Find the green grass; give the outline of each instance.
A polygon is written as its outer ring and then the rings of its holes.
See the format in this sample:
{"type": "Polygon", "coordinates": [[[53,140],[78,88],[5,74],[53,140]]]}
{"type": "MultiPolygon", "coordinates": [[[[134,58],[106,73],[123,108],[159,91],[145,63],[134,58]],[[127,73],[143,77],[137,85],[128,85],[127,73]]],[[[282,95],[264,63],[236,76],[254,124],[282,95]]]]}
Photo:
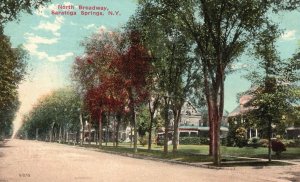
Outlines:
{"type": "MultiPolygon", "coordinates": [[[[101,150],[129,155],[137,155],[144,156],[161,159],[167,159],[184,162],[193,163],[203,162],[207,163],[211,163],[213,160],[211,156],[208,156],[209,146],[207,145],[179,145],[177,153],[172,153],[172,145],[169,146],[169,151],[168,155],[164,155],[163,150],[163,146],[159,146],[155,144],[152,144],[152,149],[149,151],[146,144],[145,146],[138,145],[138,153],[134,154],[132,146],[128,143],[119,143],[118,148],[114,147],[112,143],[108,143],[107,147],[103,142],[101,150]]],[[[240,157],[257,158],[267,159],[268,155],[268,148],[258,147],[260,148],[245,147],[241,148],[235,147],[229,147],[221,146],[222,162],[222,167],[247,166],[259,166],[278,165],[276,166],[286,165],[286,163],[280,162],[276,162],[268,163],[251,159],[240,158],[240,157]]],[[[300,148],[287,148],[287,151],[283,152],[280,158],[278,158],[274,155],[271,157],[274,159],[300,159],[300,148]]],[[[85,143],[84,147],[98,148],[98,146],[92,145],[90,146],[85,143]]]]}

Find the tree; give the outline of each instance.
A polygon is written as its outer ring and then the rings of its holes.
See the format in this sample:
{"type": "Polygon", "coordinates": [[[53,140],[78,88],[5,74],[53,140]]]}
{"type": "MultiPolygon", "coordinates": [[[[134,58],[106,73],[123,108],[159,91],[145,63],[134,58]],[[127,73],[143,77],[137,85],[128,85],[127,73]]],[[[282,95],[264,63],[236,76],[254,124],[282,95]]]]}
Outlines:
{"type": "Polygon", "coordinates": [[[14,118],[15,114],[19,107],[18,95],[17,91],[18,85],[23,79],[26,72],[26,64],[27,54],[21,46],[12,49],[8,37],[0,34],[0,58],[1,62],[0,69],[0,125],[2,125],[2,133],[8,134],[12,129],[12,122],[14,118]]]}
{"type": "Polygon", "coordinates": [[[268,25],[265,30],[261,32],[254,47],[254,55],[259,61],[259,67],[254,71],[249,74],[248,78],[250,78],[253,84],[257,88],[252,91],[253,98],[250,104],[255,109],[251,112],[250,116],[257,126],[263,131],[267,131],[267,133],[262,133],[269,139],[269,149],[268,151],[269,161],[271,161],[271,140],[273,132],[277,129],[277,134],[283,134],[284,130],[281,126],[287,124],[283,122],[284,116],[295,112],[295,109],[293,105],[297,99],[294,91],[295,87],[294,83],[297,79],[292,75],[295,75],[295,69],[290,68],[292,61],[287,63],[279,58],[275,45],[275,41],[280,35],[275,25],[268,25]]]}
{"type": "MultiPolygon", "coordinates": [[[[151,90],[150,99],[154,100],[151,108],[151,101],[149,106],[151,121],[153,120],[152,116],[155,112],[155,109],[158,105],[158,99],[164,100],[164,104],[160,104],[164,107],[165,131],[165,139],[168,134],[169,136],[170,118],[170,111],[173,110],[174,119],[173,150],[175,152],[177,151],[178,139],[178,127],[181,115],[181,108],[191,92],[191,88],[195,86],[195,79],[192,79],[196,74],[198,70],[194,68],[193,62],[195,57],[191,50],[192,42],[183,35],[174,25],[170,24],[162,18],[157,21],[157,19],[152,19],[146,16],[141,9],[131,20],[128,24],[129,28],[133,27],[140,30],[143,43],[143,45],[147,47],[151,52],[152,57],[153,56],[155,61],[152,63],[153,67],[150,78],[152,81],[148,88],[151,90]]],[[[166,139],[164,146],[165,153],[168,153],[168,142],[166,139]]]]}
{"type": "MultiPolygon", "coordinates": [[[[77,57],[73,67],[72,75],[77,87],[77,89],[83,99],[88,111],[92,114],[93,118],[98,119],[99,131],[99,148],[102,144],[102,120],[106,111],[106,114],[110,113],[112,108],[115,108],[116,104],[113,101],[116,94],[112,88],[115,86],[120,86],[120,84],[118,85],[113,82],[114,77],[112,77],[115,70],[110,67],[112,60],[119,58],[122,50],[123,39],[119,35],[119,33],[115,32],[102,31],[98,34],[94,34],[86,41],[81,44],[85,47],[85,54],[80,57],[77,57]]],[[[120,91],[124,90],[123,88],[121,89],[115,89],[115,91],[120,91]]],[[[123,94],[119,95],[123,97],[123,94]]]]}
{"type": "Polygon", "coordinates": [[[132,122],[134,130],[134,152],[137,152],[137,136],[136,113],[136,109],[139,104],[146,101],[148,97],[148,91],[146,86],[147,84],[147,76],[151,68],[150,64],[151,58],[147,50],[141,43],[140,35],[139,31],[133,29],[126,33],[129,38],[129,43],[128,48],[121,57],[121,59],[116,59],[114,63],[117,69],[117,74],[123,81],[123,85],[128,95],[128,104],[132,118],[132,122]]]}
{"type": "Polygon", "coordinates": [[[0,5],[0,33],[2,34],[3,29],[3,25],[9,21],[17,20],[18,18],[19,13],[23,11],[31,14],[32,12],[32,8],[36,9],[47,4],[47,3],[51,1],[52,0],[23,0],[19,1],[3,0],[0,5]]]}
{"type": "Polygon", "coordinates": [[[0,111],[0,119],[1,117],[0,126],[0,140],[2,139],[1,137],[5,138],[10,137],[13,133],[13,121],[15,117],[15,114],[19,108],[20,103],[17,97],[15,97],[14,100],[10,101],[10,103],[5,106],[7,107],[2,108],[0,111]]]}

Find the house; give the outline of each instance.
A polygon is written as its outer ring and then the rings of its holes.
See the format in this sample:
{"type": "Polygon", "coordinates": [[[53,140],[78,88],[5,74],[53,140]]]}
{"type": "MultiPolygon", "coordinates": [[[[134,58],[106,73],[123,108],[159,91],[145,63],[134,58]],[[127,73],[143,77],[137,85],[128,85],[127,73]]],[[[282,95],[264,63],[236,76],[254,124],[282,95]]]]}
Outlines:
{"type": "MultiPolygon", "coordinates": [[[[208,115],[207,111],[203,111],[201,112],[196,109],[191,102],[187,101],[188,102],[185,102],[182,108],[181,116],[181,120],[179,124],[179,137],[189,137],[187,136],[194,137],[209,137],[209,126],[208,115]]],[[[223,117],[220,130],[221,130],[221,134],[220,137],[224,139],[227,135],[228,131],[228,126],[227,117],[223,117]]]]}
{"type": "MultiPolygon", "coordinates": [[[[247,122],[247,114],[254,109],[255,109],[254,107],[250,105],[250,101],[253,99],[253,95],[249,94],[244,94],[246,95],[242,95],[239,100],[239,104],[233,111],[228,114],[228,118],[233,121],[234,121],[234,124],[243,124],[247,122]]],[[[248,126],[250,127],[246,128],[247,132],[247,138],[258,137],[259,137],[258,129],[255,127],[248,126]]]]}
{"type": "MultiPolygon", "coordinates": [[[[233,111],[229,113],[228,118],[235,125],[241,125],[245,127],[246,127],[247,133],[247,138],[257,137],[261,137],[261,133],[255,126],[250,124],[248,119],[249,113],[255,109],[256,108],[251,105],[251,102],[254,98],[254,96],[250,93],[258,89],[253,87],[247,92],[251,94],[245,94],[241,96],[239,100],[239,104],[233,111]]],[[[298,117],[298,122],[296,118],[291,122],[287,122],[291,124],[286,124],[286,127],[285,134],[288,139],[296,138],[300,138],[300,124],[299,115],[298,117]],[[299,123],[298,125],[296,124],[299,123]]],[[[272,137],[276,137],[276,132],[272,133],[272,137]]],[[[299,107],[298,105],[294,105],[293,107],[299,107]]],[[[272,127],[276,127],[276,125],[272,125],[272,127]]]]}

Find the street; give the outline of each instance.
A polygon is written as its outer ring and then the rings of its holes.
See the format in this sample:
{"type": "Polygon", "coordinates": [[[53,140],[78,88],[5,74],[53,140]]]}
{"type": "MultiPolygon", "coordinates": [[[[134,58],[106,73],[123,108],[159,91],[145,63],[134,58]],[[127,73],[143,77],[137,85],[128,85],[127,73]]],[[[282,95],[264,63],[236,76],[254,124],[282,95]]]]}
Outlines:
{"type": "Polygon", "coordinates": [[[63,181],[95,181],[99,182],[106,181],[120,181],[124,182],[147,181],[180,182],[205,181],[220,181],[224,182],[229,181],[283,181],[300,181],[300,165],[279,166],[267,167],[240,167],[233,169],[223,169],[219,170],[193,167],[182,165],[125,157],[111,154],[104,153],[82,148],[54,143],[48,143],[35,141],[15,140],[8,141],[4,146],[0,146],[0,182],[23,181],[37,181],[35,182],[50,181],[56,182],[63,181]]]}

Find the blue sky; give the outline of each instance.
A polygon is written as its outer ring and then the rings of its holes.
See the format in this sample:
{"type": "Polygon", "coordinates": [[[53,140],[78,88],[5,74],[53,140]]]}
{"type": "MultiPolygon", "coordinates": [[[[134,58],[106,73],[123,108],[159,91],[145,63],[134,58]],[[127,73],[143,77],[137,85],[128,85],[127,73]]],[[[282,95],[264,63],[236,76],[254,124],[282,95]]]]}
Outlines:
{"type": "MultiPolygon", "coordinates": [[[[136,4],[136,0],[71,0],[67,1],[61,0],[53,0],[47,7],[41,8],[33,13],[33,15],[25,14],[21,14],[19,23],[13,22],[8,23],[5,28],[5,34],[10,36],[13,47],[21,44],[27,49],[30,54],[29,64],[30,66],[28,78],[20,85],[19,91],[22,104],[18,117],[20,118],[23,114],[29,111],[32,106],[40,96],[46,94],[50,91],[70,84],[70,69],[75,57],[79,55],[83,52],[83,48],[79,45],[81,41],[93,33],[106,29],[111,29],[120,27],[125,24],[129,17],[135,12],[136,4]],[[58,10],[58,5],[74,5],[76,13],[80,13],[77,7],[80,5],[89,6],[105,6],[111,11],[119,11],[120,15],[116,16],[83,16],[79,15],[75,16],[58,16],[50,14],[52,10],[58,10]]],[[[282,58],[290,57],[296,50],[299,45],[298,42],[300,38],[300,12],[294,12],[292,13],[284,13],[273,17],[274,21],[280,22],[280,27],[284,29],[284,33],[278,42],[278,49],[282,58]]],[[[230,112],[237,106],[236,99],[236,94],[246,90],[250,87],[250,83],[240,76],[244,73],[238,70],[237,72],[227,76],[225,91],[225,110],[230,112]]],[[[235,63],[237,69],[256,65],[253,61],[250,66],[243,63],[235,63]]]]}

